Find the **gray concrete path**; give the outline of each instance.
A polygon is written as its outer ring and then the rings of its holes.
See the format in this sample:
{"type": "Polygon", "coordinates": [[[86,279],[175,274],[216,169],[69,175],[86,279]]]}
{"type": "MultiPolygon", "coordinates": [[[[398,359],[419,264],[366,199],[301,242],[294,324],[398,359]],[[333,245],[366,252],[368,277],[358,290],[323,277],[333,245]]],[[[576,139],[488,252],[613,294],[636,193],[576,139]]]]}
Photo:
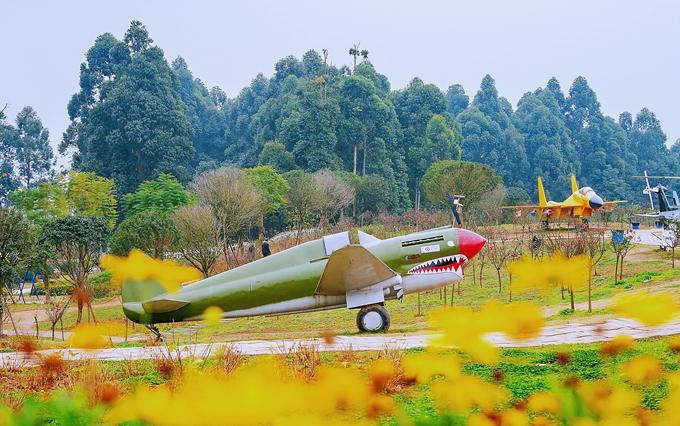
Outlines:
{"type": "Polygon", "coordinates": [[[641,229],[639,230],[634,230],[633,233],[634,233],[633,237],[632,242],[638,244],[656,246],[658,247],[664,243],[665,239],[662,235],[662,229],[641,229]]]}
{"type": "MultiPolygon", "coordinates": [[[[623,319],[613,319],[599,324],[582,324],[574,323],[563,325],[545,327],[541,335],[536,338],[518,341],[510,339],[499,333],[491,333],[484,337],[497,347],[526,347],[572,343],[590,343],[607,341],[620,334],[625,334],[635,339],[680,334],[680,319],[659,327],[646,327],[633,320],[623,319]]],[[[403,349],[428,346],[431,339],[438,336],[434,334],[400,335],[385,335],[355,336],[336,336],[332,344],[326,344],[322,338],[313,339],[266,341],[258,340],[229,343],[244,354],[256,355],[285,353],[299,346],[314,347],[321,351],[337,351],[352,350],[356,351],[392,349],[403,349]]],[[[221,343],[208,344],[186,345],[171,349],[165,345],[150,347],[116,348],[93,350],[72,349],[39,351],[33,354],[13,353],[0,353],[0,368],[14,368],[39,364],[40,358],[57,352],[66,360],[94,359],[99,360],[119,360],[151,359],[171,356],[176,357],[208,357],[218,348],[229,344],[221,343]]]]}

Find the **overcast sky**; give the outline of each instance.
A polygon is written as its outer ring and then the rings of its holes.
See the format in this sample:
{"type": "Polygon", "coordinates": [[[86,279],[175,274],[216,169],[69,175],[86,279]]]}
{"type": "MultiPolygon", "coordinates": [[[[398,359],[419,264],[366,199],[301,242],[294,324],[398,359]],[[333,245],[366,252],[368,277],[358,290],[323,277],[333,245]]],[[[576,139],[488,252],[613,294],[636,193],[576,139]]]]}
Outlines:
{"type": "Polygon", "coordinates": [[[109,32],[121,40],[132,19],[142,21],[156,45],[162,48],[169,63],[180,55],[186,59],[190,70],[209,87],[218,85],[233,99],[260,72],[270,78],[277,60],[291,54],[299,58],[309,49],[328,49],[330,62],[338,66],[350,63],[349,48],[358,43],[370,52],[369,57],[377,71],[388,76],[393,89],[402,89],[416,76],[445,90],[452,84],[461,84],[472,99],[483,77],[489,73],[496,81],[496,87],[515,107],[522,94],[544,86],[553,75],[559,80],[566,95],[575,77],[583,75],[596,93],[605,114],[616,118],[625,110],[635,115],[644,106],[656,113],[671,145],[680,135],[680,1],[577,0],[565,1],[537,0],[393,1],[347,0],[330,2],[310,1],[166,1],[118,0],[110,2],[68,1],[0,0],[0,107],[8,102],[7,119],[13,123],[17,113],[27,104],[35,108],[44,125],[49,128],[55,150],[69,122],[65,106],[78,89],[79,66],[98,35],[109,32]]]}

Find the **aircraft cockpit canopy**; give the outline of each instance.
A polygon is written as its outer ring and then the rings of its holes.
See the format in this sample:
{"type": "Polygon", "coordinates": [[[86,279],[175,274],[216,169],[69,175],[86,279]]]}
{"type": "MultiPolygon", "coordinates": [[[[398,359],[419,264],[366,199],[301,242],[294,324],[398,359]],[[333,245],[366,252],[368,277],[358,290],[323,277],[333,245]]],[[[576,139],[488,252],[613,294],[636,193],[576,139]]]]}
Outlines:
{"type": "Polygon", "coordinates": [[[594,191],[591,187],[582,187],[578,192],[584,196],[585,196],[589,198],[594,195],[596,195],[594,191]]]}

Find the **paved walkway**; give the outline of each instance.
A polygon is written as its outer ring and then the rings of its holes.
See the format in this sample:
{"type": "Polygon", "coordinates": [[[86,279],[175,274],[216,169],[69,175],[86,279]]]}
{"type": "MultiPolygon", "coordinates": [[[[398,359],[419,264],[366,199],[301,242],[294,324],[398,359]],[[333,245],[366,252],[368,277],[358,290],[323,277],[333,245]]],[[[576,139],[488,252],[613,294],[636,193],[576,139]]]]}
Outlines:
{"type": "Polygon", "coordinates": [[[639,230],[633,230],[634,233],[632,241],[634,243],[645,245],[657,246],[657,247],[661,245],[664,239],[662,236],[662,229],[641,229],[639,230]]]}
{"type": "MultiPolygon", "coordinates": [[[[537,338],[519,341],[512,340],[499,333],[492,333],[486,336],[487,340],[499,347],[527,347],[568,343],[590,343],[607,341],[620,334],[625,334],[636,339],[657,336],[680,334],[680,320],[658,327],[646,327],[633,320],[623,319],[614,319],[598,324],[571,324],[545,327],[541,335],[537,338]]],[[[332,344],[325,343],[323,339],[313,339],[266,341],[259,340],[235,342],[230,344],[244,354],[255,355],[284,353],[298,346],[315,346],[319,351],[368,350],[381,350],[386,348],[403,349],[427,346],[435,334],[424,334],[395,336],[387,335],[353,336],[336,336],[332,344]]],[[[222,343],[179,346],[171,351],[166,345],[151,347],[116,348],[96,350],[83,350],[77,349],[40,351],[34,354],[12,353],[0,353],[0,368],[13,368],[39,364],[40,358],[53,353],[60,353],[63,358],[69,360],[95,359],[100,360],[119,360],[148,359],[172,356],[191,357],[208,357],[219,347],[228,344],[222,343]]]]}

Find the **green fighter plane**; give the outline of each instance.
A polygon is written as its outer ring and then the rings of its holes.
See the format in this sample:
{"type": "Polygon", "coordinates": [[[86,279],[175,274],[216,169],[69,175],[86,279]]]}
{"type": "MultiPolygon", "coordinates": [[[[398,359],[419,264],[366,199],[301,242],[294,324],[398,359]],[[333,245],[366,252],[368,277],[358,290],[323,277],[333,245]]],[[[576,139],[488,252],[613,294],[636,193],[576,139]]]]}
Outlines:
{"type": "Polygon", "coordinates": [[[445,227],[382,240],[358,230],[359,245],[351,244],[349,232],[338,233],[308,242],[189,285],[182,286],[180,290],[170,293],[158,282],[151,280],[136,281],[125,279],[122,290],[124,314],[132,321],[146,325],[160,339],[160,333],[154,324],[183,321],[201,320],[207,307],[217,306],[223,310],[222,318],[236,318],[263,315],[272,316],[340,308],[358,309],[356,322],[360,331],[388,330],[391,318],[384,306],[385,300],[401,299],[405,295],[442,287],[463,279],[463,264],[477,254],[487,241],[472,231],[451,227],[445,227]]]}

